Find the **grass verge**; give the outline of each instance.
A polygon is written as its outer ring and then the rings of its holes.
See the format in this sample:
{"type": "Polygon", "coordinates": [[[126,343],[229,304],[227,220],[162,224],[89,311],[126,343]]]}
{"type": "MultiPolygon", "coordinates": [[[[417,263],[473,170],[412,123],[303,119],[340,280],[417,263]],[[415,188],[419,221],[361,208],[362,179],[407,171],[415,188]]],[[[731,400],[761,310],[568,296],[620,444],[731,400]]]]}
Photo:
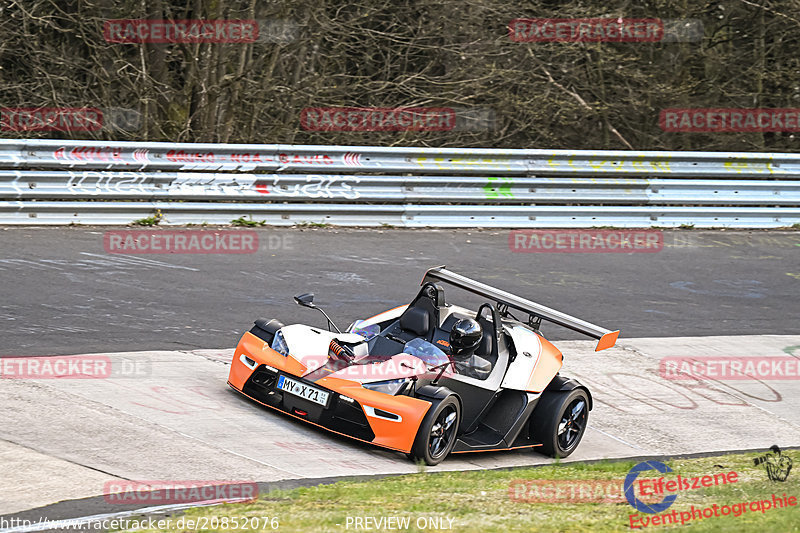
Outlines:
{"type": "MultiPolygon", "coordinates": [[[[191,509],[185,513],[185,519],[237,517],[260,517],[262,527],[236,530],[244,531],[330,532],[361,531],[591,532],[631,531],[630,515],[637,513],[621,493],[612,503],[576,503],[565,495],[556,502],[540,503],[516,500],[529,500],[532,492],[521,492],[514,480],[609,480],[621,482],[638,461],[556,464],[547,466],[508,470],[431,473],[425,472],[360,482],[344,481],[322,486],[273,491],[250,503],[191,509]],[[355,517],[372,517],[377,520],[390,517],[408,518],[408,527],[396,527],[396,521],[378,528],[374,521],[356,528],[355,517]],[[279,526],[274,530],[267,519],[274,517],[279,526]]],[[[677,511],[678,523],[674,525],[644,527],[643,531],[684,530],[708,532],[746,531],[763,533],[800,531],[800,506],[772,509],[763,512],[749,508],[738,517],[733,515],[705,518],[680,525],[680,512],[696,508],[731,506],[758,500],[772,499],[772,495],[800,498],[800,474],[792,472],[784,482],[769,480],[764,466],[754,466],[753,459],[763,454],[746,453],[664,461],[674,472],[663,475],[665,481],[709,475],[736,472],[738,477],[734,483],[678,492],[676,501],[662,516],[677,511]]],[[[662,475],[653,470],[641,474],[640,478],[656,479],[662,475]]],[[[201,531],[235,531],[230,527],[195,529],[201,531]]]]}

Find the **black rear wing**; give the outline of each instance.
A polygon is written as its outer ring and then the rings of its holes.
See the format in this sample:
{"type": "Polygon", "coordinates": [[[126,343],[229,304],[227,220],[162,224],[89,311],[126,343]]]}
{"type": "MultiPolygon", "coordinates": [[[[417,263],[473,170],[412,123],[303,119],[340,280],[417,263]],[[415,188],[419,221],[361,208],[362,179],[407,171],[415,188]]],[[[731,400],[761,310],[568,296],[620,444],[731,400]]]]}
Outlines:
{"type": "Polygon", "coordinates": [[[612,331],[504,291],[476,281],[448,270],[443,266],[428,269],[421,283],[440,281],[463,289],[496,302],[500,311],[504,307],[511,308],[528,314],[533,322],[544,320],[554,323],[589,336],[598,340],[595,352],[614,346],[620,331],[612,331]]]}

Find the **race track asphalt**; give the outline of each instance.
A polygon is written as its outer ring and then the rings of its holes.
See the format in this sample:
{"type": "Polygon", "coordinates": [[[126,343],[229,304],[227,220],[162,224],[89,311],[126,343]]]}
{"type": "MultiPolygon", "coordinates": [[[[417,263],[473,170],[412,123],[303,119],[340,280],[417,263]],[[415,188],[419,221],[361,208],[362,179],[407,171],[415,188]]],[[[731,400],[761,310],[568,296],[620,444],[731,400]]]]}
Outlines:
{"type": "MultiPolygon", "coordinates": [[[[0,283],[4,289],[0,305],[0,355],[39,355],[150,350],[186,350],[231,347],[257,317],[277,318],[284,322],[321,323],[319,313],[296,306],[291,297],[299,292],[315,291],[316,299],[341,326],[410,301],[426,268],[446,264],[450,269],[600,325],[622,331],[621,338],[713,335],[788,334],[800,332],[800,232],[725,231],[664,231],[664,249],[657,253],[518,253],[510,251],[507,231],[424,230],[294,229],[258,229],[260,248],[255,254],[108,254],[103,245],[104,228],[0,228],[0,283]]],[[[548,326],[543,331],[551,339],[580,339],[577,334],[548,326]]]]}

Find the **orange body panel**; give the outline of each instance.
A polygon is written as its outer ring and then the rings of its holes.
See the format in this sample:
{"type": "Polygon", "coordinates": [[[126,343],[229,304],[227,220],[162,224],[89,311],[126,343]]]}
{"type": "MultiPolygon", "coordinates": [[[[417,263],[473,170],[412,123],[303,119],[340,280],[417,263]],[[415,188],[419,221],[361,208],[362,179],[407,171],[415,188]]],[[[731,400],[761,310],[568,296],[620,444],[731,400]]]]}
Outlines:
{"type": "Polygon", "coordinates": [[[533,392],[540,392],[544,390],[558,372],[563,364],[563,355],[554,345],[539,335],[541,346],[541,352],[537,363],[532,373],[528,383],[527,390],[533,392]]]}
{"type": "MultiPolygon", "coordinates": [[[[325,377],[315,382],[320,386],[354,399],[362,406],[368,406],[401,416],[401,421],[387,420],[370,416],[365,413],[368,422],[376,438],[370,443],[408,453],[410,451],[423,418],[431,406],[431,402],[407,396],[393,396],[364,388],[359,382],[333,377],[325,377]]],[[[290,356],[286,357],[273,350],[262,340],[248,332],[243,335],[235,351],[230,370],[228,383],[241,393],[245,383],[253,371],[239,359],[242,354],[260,364],[265,364],[291,375],[302,377],[305,372],[306,367],[290,356]]],[[[313,422],[278,409],[280,411],[333,432],[338,433],[313,422]]],[[[264,406],[273,407],[260,402],[264,406]]]]}
{"type": "Polygon", "coordinates": [[[607,333],[600,338],[596,347],[596,351],[600,351],[614,346],[619,335],[620,331],[618,330],[611,332],[607,333]]]}
{"type": "Polygon", "coordinates": [[[306,366],[291,357],[286,357],[270,348],[266,342],[247,331],[242,337],[235,350],[229,374],[229,382],[240,391],[253,371],[239,360],[242,354],[260,364],[266,364],[280,370],[294,375],[301,376],[306,372],[306,366]]]}
{"type": "MultiPolygon", "coordinates": [[[[408,304],[404,304],[380,313],[366,319],[367,321],[372,320],[379,318],[383,315],[387,315],[398,309],[408,307],[408,304]]],[[[381,321],[383,320],[379,320],[379,322],[381,321]]]]}
{"type": "Polygon", "coordinates": [[[404,395],[394,396],[363,388],[360,383],[338,378],[327,377],[319,380],[316,383],[329,389],[348,396],[357,401],[361,406],[368,406],[390,412],[402,416],[402,421],[386,420],[367,416],[367,420],[376,436],[373,442],[383,446],[406,452],[410,451],[423,418],[431,406],[430,402],[404,395]]]}

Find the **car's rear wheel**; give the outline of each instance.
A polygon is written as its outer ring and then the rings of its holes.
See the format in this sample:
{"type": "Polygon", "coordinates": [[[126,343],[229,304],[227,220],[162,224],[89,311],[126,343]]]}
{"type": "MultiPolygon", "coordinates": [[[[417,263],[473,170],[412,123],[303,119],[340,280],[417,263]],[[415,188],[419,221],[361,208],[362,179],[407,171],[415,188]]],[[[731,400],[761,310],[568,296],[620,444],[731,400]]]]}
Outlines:
{"type": "Polygon", "coordinates": [[[585,390],[579,388],[571,391],[556,391],[544,393],[540,399],[531,418],[530,432],[532,439],[543,444],[538,450],[549,456],[563,458],[574,452],[581,440],[588,423],[589,401],[588,395],[585,390]]]}
{"type": "Polygon", "coordinates": [[[452,450],[455,444],[457,432],[460,424],[460,404],[454,396],[449,396],[433,404],[424,418],[418,432],[409,457],[416,461],[423,461],[429,465],[435,465],[441,462],[452,450]]]}

